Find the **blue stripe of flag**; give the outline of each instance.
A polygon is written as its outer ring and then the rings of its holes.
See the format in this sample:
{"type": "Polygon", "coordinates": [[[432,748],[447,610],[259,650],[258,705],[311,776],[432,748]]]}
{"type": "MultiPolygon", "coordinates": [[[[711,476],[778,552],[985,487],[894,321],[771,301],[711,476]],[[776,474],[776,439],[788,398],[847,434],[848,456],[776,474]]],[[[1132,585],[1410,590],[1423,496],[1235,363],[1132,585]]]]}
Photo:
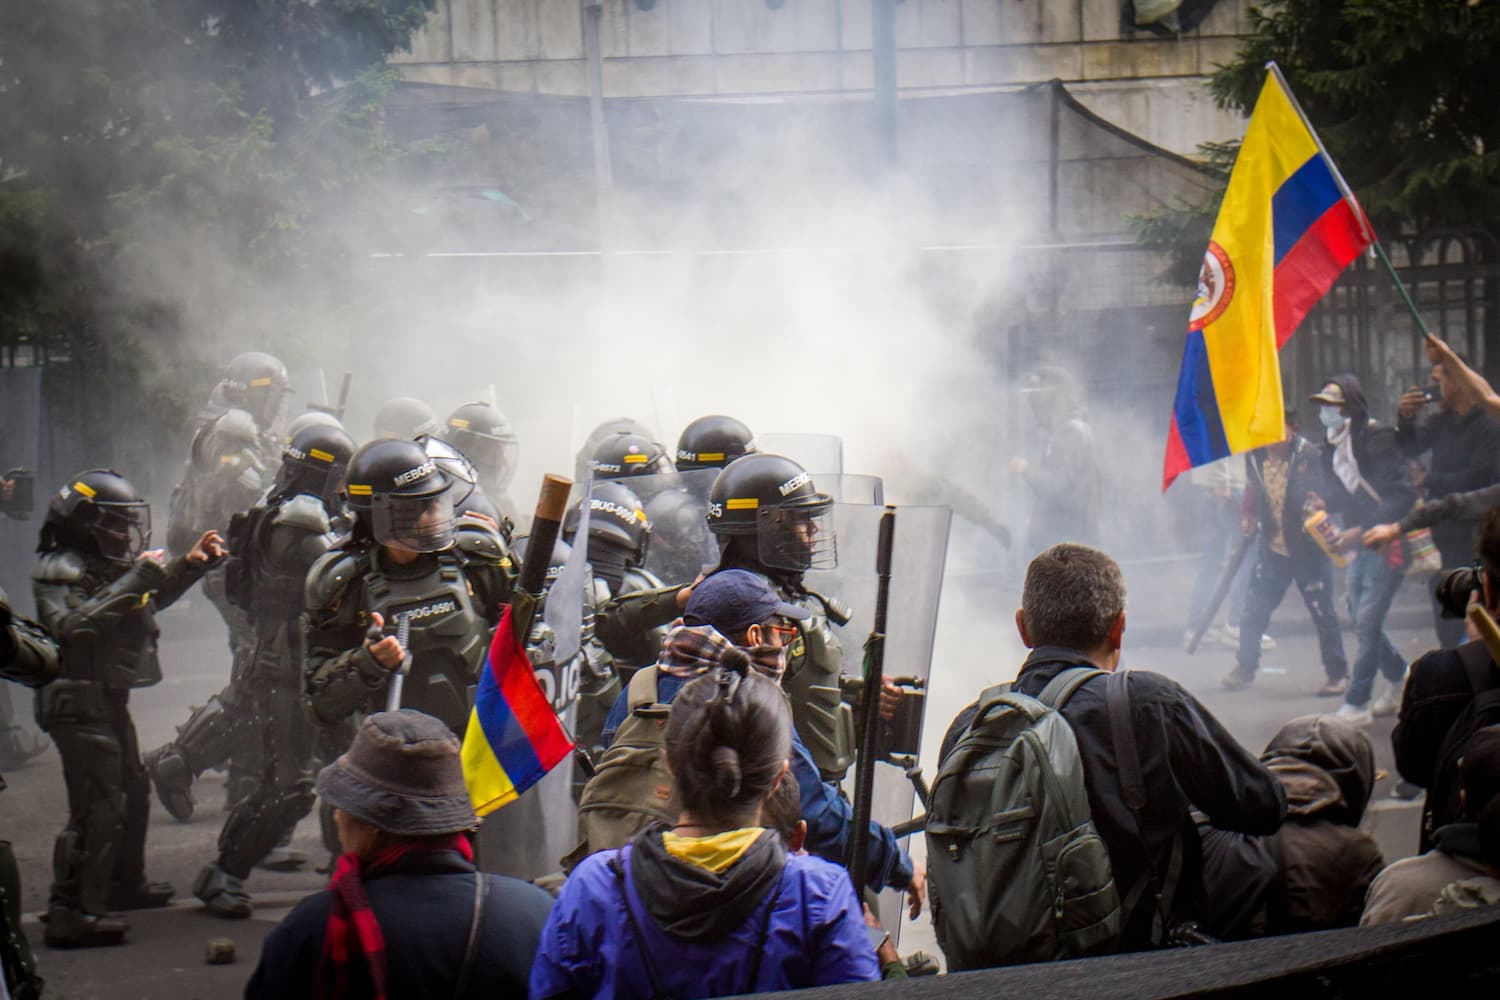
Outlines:
{"type": "Polygon", "coordinates": [[[1275,263],[1279,264],[1307,231],[1342,197],[1327,160],[1320,154],[1313,156],[1278,188],[1272,199],[1275,263]]]}
{"type": "Polygon", "coordinates": [[[512,783],[520,788],[543,768],[527,734],[514,714],[487,662],[476,696],[475,709],[477,718],[493,752],[512,783]]]}
{"type": "Polygon", "coordinates": [[[1187,336],[1183,362],[1174,401],[1174,412],[1180,437],[1192,465],[1198,466],[1230,455],[1214,386],[1203,331],[1190,331],[1187,336]]]}

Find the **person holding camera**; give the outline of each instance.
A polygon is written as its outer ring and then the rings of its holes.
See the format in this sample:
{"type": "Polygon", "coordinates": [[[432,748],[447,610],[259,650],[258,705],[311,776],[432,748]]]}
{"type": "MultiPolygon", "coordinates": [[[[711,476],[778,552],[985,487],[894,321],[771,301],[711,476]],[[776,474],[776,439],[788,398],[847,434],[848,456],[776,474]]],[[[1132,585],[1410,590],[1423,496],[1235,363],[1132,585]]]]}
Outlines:
{"type": "MultiPolygon", "coordinates": [[[[1445,364],[1440,361],[1432,365],[1432,384],[1426,388],[1411,388],[1400,398],[1396,437],[1404,453],[1414,458],[1431,453],[1424,485],[1427,495],[1438,497],[1467,492],[1500,482],[1500,424],[1484,411],[1473,388],[1463,379],[1451,377],[1445,364]]],[[[1432,577],[1433,590],[1444,571],[1467,564],[1474,547],[1475,523],[1446,518],[1431,525],[1433,540],[1442,558],[1442,569],[1432,577]]],[[[1464,641],[1462,621],[1444,615],[1434,592],[1433,608],[1436,633],[1441,648],[1454,648],[1464,641]]]]}
{"type": "MultiPolygon", "coordinates": [[[[1480,727],[1500,720],[1500,671],[1484,643],[1475,640],[1453,649],[1439,649],[1426,653],[1412,664],[1392,740],[1397,769],[1406,780],[1427,790],[1421,834],[1422,851],[1430,848],[1435,830],[1458,819],[1458,756],[1465,739],[1480,727]]],[[[1476,565],[1448,572],[1437,590],[1452,615],[1461,616],[1467,603],[1480,603],[1490,614],[1500,614],[1500,508],[1491,508],[1479,526],[1476,565]]]]}

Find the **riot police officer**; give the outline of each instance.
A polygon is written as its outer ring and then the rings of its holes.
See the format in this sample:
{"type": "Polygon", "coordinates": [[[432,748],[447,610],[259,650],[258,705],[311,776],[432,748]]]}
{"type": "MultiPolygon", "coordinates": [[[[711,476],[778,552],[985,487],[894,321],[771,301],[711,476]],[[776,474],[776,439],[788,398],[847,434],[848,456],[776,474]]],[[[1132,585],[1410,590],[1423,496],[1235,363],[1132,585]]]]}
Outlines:
{"type": "MultiPolygon", "coordinates": [[[[355,448],[350,437],[339,428],[315,425],[301,431],[284,451],[279,476],[262,502],[231,520],[229,539],[232,556],[225,568],[226,588],[231,600],[246,613],[256,633],[255,651],[241,678],[241,688],[253,694],[253,723],[259,740],[261,768],[251,792],[234,805],[220,833],[218,862],[205,868],[195,880],[194,893],[214,914],[227,917],[248,917],[252,906],[243,884],[253,866],[280,842],[312,807],[317,730],[302,708],[303,643],[300,625],[303,585],[310,565],[340,542],[350,526],[340,495],[344,470],[355,448]]],[[[191,757],[170,744],[156,757],[152,772],[164,801],[171,795],[190,795],[191,757]]],[[[201,729],[193,720],[187,730],[201,729]]]]}
{"type": "Polygon", "coordinates": [[[627,479],[638,476],[651,476],[673,471],[671,461],[662,445],[643,435],[623,431],[605,438],[598,443],[591,455],[591,467],[595,480],[627,479]]]}
{"type": "Polygon", "coordinates": [[[437,434],[440,428],[435,414],[430,405],[420,399],[402,396],[387,400],[377,411],[374,421],[374,439],[384,439],[413,440],[420,436],[437,434]]]}
{"type": "Polygon", "coordinates": [[[304,691],[316,718],[329,725],[384,704],[393,669],[399,669],[408,651],[412,656],[401,703],[441,718],[457,735],[466,731],[470,691],[483,667],[491,633],[515,583],[515,572],[506,543],[494,526],[483,519],[454,516],[451,480],[414,441],[382,440],[365,445],[350,459],[344,492],[357,517],[350,540],[315,562],[306,579],[307,650],[304,691]],[[408,650],[394,634],[381,635],[382,628],[397,628],[403,614],[409,626],[408,650]]]}
{"type": "Polygon", "coordinates": [[[752,432],[746,424],[735,418],[722,415],[706,415],[693,420],[680,434],[677,447],[675,464],[678,471],[686,471],[711,468],[721,468],[738,458],[757,450],[752,432]]]}
{"type": "MultiPolygon", "coordinates": [[[[590,496],[570,511],[563,532],[570,544],[579,544],[576,534],[584,504],[589,506],[587,557],[594,574],[590,606],[596,606],[620,595],[661,588],[661,581],[644,568],[652,537],[652,525],[639,498],[620,481],[596,482],[590,496]]],[[[591,657],[582,672],[575,735],[581,746],[602,751],[603,723],[620,690],[621,677],[656,659],[665,630],[659,625],[608,651],[608,655],[591,657]]]]}
{"type": "Polygon", "coordinates": [[[583,482],[588,478],[595,452],[602,441],[619,433],[630,433],[649,440],[654,440],[654,432],[637,420],[627,417],[617,417],[602,422],[592,429],[575,456],[575,482],[583,482]]]}
{"type": "Polygon", "coordinates": [[[518,454],[518,440],[507,418],[492,406],[483,402],[471,402],[458,407],[448,418],[441,436],[474,463],[480,475],[480,486],[505,518],[514,522],[518,512],[508,492],[516,470],[518,454]]]}
{"type": "Polygon", "coordinates": [[[35,599],[41,621],[57,639],[61,650],[60,675],[38,691],[37,721],[52,737],[62,758],[69,799],[69,823],[57,839],[45,941],[51,946],[64,947],[117,943],[124,936],[126,924],[107,915],[109,911],[164,905],[174,892],[170,886],[145,880],[144,843],[148,819],[149,783],[140,760],[135,729],[128,710],[129,690],[160,681],[155,611],[170,605],[226,554],[221,536],[206,530],[184,556],[168,561],[162,550],[144,551],[150,536],[150,509],[132,485],[115,471],[95,469],[73,476],[51,501],[39,541],[40,560],[32,572],[35,599]]]}
{"type": "MultiPolygon", "coordinates": [[[[233,358],[200,414],[181,481],[172,491],[166,545],[174,555],[186,551],[205,530],[226,531],[231,517],[255,504],[272,480],[282,445],[276,429],[292,391],[284,363],[265,352],[248,352],[233,358]]],[[[254,634],[243,612],[232,604],[225,594],[222,568],[215,568],[204,577],[203,593],[227,624],[231,657],[231,687],[238,678],[254,647],[254,634]]],[[[232,696],[223,701],[232,746],[223,759],[231,761],[231,779],[227,787],[231,800],[248,792],[249,775],[255,772],[254,747],[238,699],[232,696]]]]}
{"type": "MultiPolygon", "coordinates": [[[[31,1000],[41,995],[43,981],[37,973],[35,959],[21,925],[20,876],[10,841],[0,840],[0,980],[18,1000],[31,1000]]],[[[0,589],[0,679],[37,687],[56,678],[58,667],[58,653],[56,645],[40,626],[23,618],[14,616],[6,594],[0,589]]],[[[0,791],[5,788],[4,778],[0,776],[0,791]]]]}

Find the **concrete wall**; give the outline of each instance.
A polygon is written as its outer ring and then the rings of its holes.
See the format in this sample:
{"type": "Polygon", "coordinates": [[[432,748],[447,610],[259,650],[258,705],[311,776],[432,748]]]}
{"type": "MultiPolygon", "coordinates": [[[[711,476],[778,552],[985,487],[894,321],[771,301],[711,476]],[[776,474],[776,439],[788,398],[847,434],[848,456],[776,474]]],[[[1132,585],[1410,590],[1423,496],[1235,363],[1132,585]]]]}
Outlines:
{"type": "MultiPolygon", "coordinates": [[[[1093,111],[1165,148],[1190,155],[1200,141],[1236,138],[1244,129],[1238,117],[1216,110],[1202,86],[1203,76],[1233,56],[1239,35],[1246,29],[1249,0],[1221,0],[1199,28],[1175,40],[1121,28],[1121,0],[905,0],[896,6],[899,85],[907,92],[1005,88],[1060,78],[1093,111]]],[[[653,10],[641,11],[634,0],[604,0],[603,28],[605,96],[622,97],[775,95],[867,90],[872,86],[870,0],[785,0],[782,9],[770,10],[764,0],[657,0],[653,10]]],[[[587,94],[580,0],[438,0],[438,7],[408,53],[394,59],[410,82],[562,96],[587,94]]]]}

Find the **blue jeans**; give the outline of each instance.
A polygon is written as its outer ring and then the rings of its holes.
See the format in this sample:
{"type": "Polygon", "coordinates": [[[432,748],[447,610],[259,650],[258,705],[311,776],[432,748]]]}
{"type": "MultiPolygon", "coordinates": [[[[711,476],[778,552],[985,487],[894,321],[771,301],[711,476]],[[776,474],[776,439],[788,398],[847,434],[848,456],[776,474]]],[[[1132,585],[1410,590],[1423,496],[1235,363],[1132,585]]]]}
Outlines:
{"type": "Polygon", "coordinates": [[[1386,553],[1361,548],[1347,569],[1346,594],[1357,647],[1350,686],[1345,699],[1348,704],[1362,707],[1369,704],[1377,671],[1393,682],[1399,683],[1405,671],[1406,663],[1385,631],[1385,619],[1404,575],[1404,568],[1389,566],[1386,553]]]}
{"type": "Polygon", "coordinates": [[[1236,673],[1245,678],[1253,677],[1259,666],[1261,654],[1261,637],[1270,622],[1272,613],[1281,602],[1289,585],[1294,582],[1317,630],[1323,667],[1329,682],[1340,680],[1349,674],[1338,618],[1334,608],[1332,562],[1320,553],[1305,555],[1298,559],[1278,555],[1262,544],[1255,560],[1254,576],[1245,607],[1240,634],[1236,673]]]}

